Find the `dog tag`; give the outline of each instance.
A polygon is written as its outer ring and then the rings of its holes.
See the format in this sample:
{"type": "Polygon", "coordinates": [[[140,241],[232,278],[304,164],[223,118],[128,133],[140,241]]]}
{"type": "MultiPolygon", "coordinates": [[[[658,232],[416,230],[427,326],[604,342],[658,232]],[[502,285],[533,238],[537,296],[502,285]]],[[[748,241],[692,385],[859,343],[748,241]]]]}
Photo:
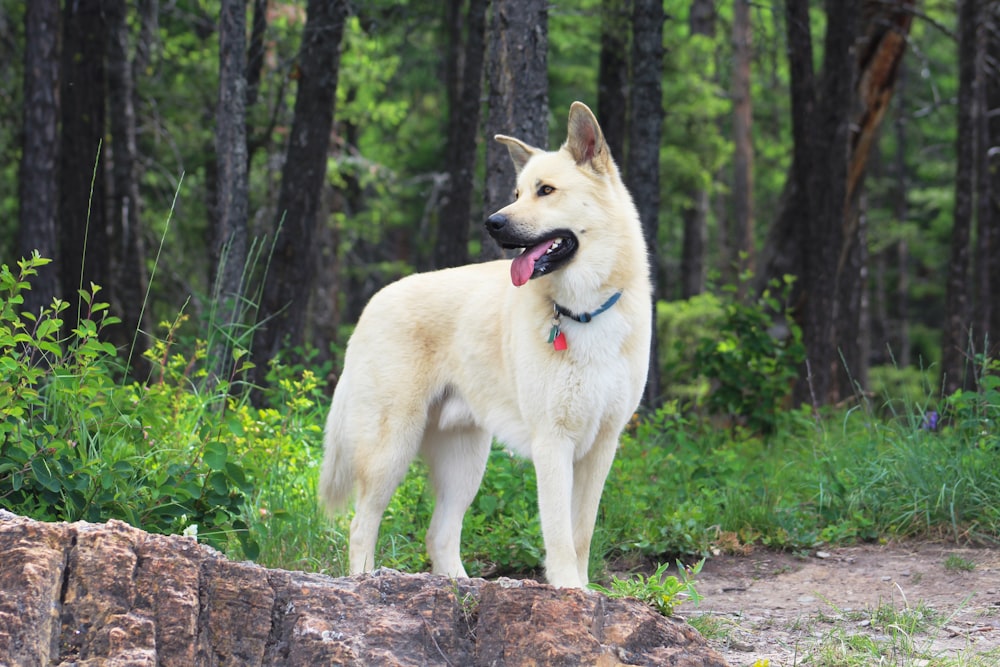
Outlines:
{"type": "Polygon", "coordinates": [[[565,335],[562,331],[559,331],[553,340],[553,346],[556,351],[562,351],[567,349],[567,343],[565,335]]]}

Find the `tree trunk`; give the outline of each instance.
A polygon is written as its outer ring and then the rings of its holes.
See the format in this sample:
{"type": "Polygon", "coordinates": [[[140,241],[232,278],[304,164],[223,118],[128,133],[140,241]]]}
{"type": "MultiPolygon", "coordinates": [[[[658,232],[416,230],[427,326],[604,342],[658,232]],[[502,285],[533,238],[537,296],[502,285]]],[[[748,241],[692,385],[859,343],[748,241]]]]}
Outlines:
{"type": "Polygon", "coordinates": [[[978,354],[986,353],[995,332],[990,332],[990,324],[996,307],[990,284],[990,267],[996,260],[1000,244],[1000,239],[993,235],[995,224],[992,220],[994,205],[992,200],[989,151],[995,150],[995,138],[989,134],[989,108],[987,104],[987,79],[997,77],[997,72],[989,70],[986,57],[989,34],[997,29],[990,19],[988,5],[997,3],[979,2],[977,23],[976,76],[975,98],[976,112],[976,138],[974,152],[975,174],[974,188],[975,192],[976,237],[973,282],[974,305],[971,324],[971,350],[978,354]]]}
{"type": "Polygon", "coordinates": [[[612,156],[620,164],[624,164],[627,121],[628,47],[628,23],[629,17],[628,0],[601,0],[601,45],[599,59],[597,105],[597,116],[612,156]]]}
{"type": "MultiPolygon", "coordinates": [[[[903,369],[911,365],[911,349],[909,330],[909,306],[910,264],[908,243],[904,235],[895,245],[895,260],[898,277],[895,294],[895,307],[890,316],[897,324],[893,329],[895,341],[894,351],[896,363],[903,369]]],[[[909,170],[906,162],[907,122],[906,115],[898,112],[895,124],[896,139],[895,170],[895,181],[893,209],[895,222],[902,225],[907,219],[909,214],[908,199],[909,170]]],[[[898,90],[899,108],[903,109],[904,80],[903,75],[904,70],[900,68],[900,74],[897,86],[898,90]]]]}
{"type": "Polygon", "coordinates": [[[260,327],[254,342],[257,384],[264,386],[269,361],[283,348],[300,345],[305,339],[305,317],[314,274],[313,241],[317,224],[317,211],[325,178],[336,96],[340,49],[347,4],[341,0],[309,0],[300,59],[300,76],[279,199],[274,249],[267,279],[264,285],[259,319],[260,327]]]}
{"type": "Polygon", "coordinates": [[[970,234],[974,209],[974,184],[977,111],[975,101],[977,10],[975,0],[958,0],[958,26],[959,76],[954,219],[946,288],[946,311],[942,334],[941,385],[943,395],[950,395],[966,384],[966,355],[969,330],[968,280],[970,259],[970,234]]]}
{"type": "MultiPolygon", "coordinates": [[[[659,0],[634,0],[632,25],[633,33],[632,63],[643,63],[643,67],[633,67],[631,86],[628,155],[626,165],[626,182],[631,192],[641,219],[650,257],[654,290],[651,314],[655,322],[656,302],[664,290],[661,283],[658,239],[660,198],[659,167],[660,145],[664,115],[662,104],[663,40],[664,4],[659,0]]],[[[657,406],[660,396],[660,386],[658,345],[655,326],[651,342],[651,353],[644,400],[647,406],[657,406]]]]}
{"type": "MultiPolygon", "coordinates": [[[[707,224],[709,197],[707,189],[697,186],[690,191],[690,203],[686,205],[682,214],[683,220],[683,232],[681,262],[681,297],[687,299],[704,292],[706,275],[705,260],[708,233],[707,224]]],[[[712,0],[692,0],[689,18],[689,30],[692,35],[702,35],[712,38],[715,34],[716,11],[712,0]]]]}
{"type": "Polygon", "coordinates": [[[216,160],[217,164],[215,232],[212,246],[215,284],[213,294],[215,312],[214,323],[218,328],[212,353],[216,379],[228,379],[232,369],[232,345],[246,346],[238,341],[243,317],[244,280],[248,251],[248,225],[249,193],[246,130],[247,61],[246,48],[246,0],[223,0],[220,15],[219,38],[219,55],[220,63],[218,107],[216,121],[216,160]]]}
{"type": "Polygon", "coordinates": [[[34,0],[25,6],[24,108],[23,143],[19,179],[19,198],[20,210],[18,252],[23,257],[29,257],[35,249],[43,257],[54,260],[50,265],[40,268],[30,290],[24,293],[23,311],[37,313],[52,302],[53,297],[66,295],[60,289],[58,242],[56,227],[58,206],[59,95],[59,46],[60,13],[58,0],[34,0]]]}
{"type": "MultiPolygon", "coordinates": [[[[1000,303],[1000,260],[998,256],[1000,252],[1000,169],[997,165],[998,159],[994,154],[990,171],[989,232],[992,254],[986,270],[988,274],[989,295],[992,306],[988,318],[988,327],[989,347],[986,354],[992,359],[1000,358],[1000,303]]],[[[987,7],[984,22],[988,25],[986,49],[988,62],[1000,63],[1000,5],[991,2],[987,7]]],[[[1000,73],[995,68],[986,79],[986,108],[993,110],[1000,109],[1000,73]]],[[[1000,141],[1000,113],[989,113],[987,124],[988,142],[981,142],[985,145],[996,146],[1000,141]]]]}
{"type": "Polygon", "coordinates": [[[844,398],[859,388],[867,387],[870,346],[870,333],[864,325],[867,297],[868,254],[863,212],[859,203],[870,154],[879,134],[882,121],[889,107],[906,47],[906,42],[912,20],[912,0],[897,0],[891,3],[868,0],[865,8],[866,32],[859,46],[857,92],[859,111],[855,112],[856,120],[852,123],[843,226],[842,245],[837,267],[837,326],[836,339],[842,359],[837,365],[839,395],[844,398]]]}
{"type": "MultiPolygon", "coordinates": [[[[516,137],[539,148],[546,148],[548,131],[548,78],[547,57],[548,35],[548,3],[544,0],[493,0],[489,29],[487,76],[489,82],[488,113],[486,124],[486,175],[483,212],[487,216],[511,202],[515,183],[515,173],[507,149],[491,139],[497,133],[516,137]]],[[[502,257],[500,248],[481,226],[481,259],[502,257]]]]}
{"type": "MultiPolygon", "coordinates": [[[[106,221],[104,169],[99,166],[99,154],[105,130],[105,37],[107,28],[100,0],[79,0],[66,3],[64,11],[61,95],[62,128],[60,154],[60,192],[59,203],[60,271],[64,295],[74,304],[85,307],[75,294],[78,288],[88,290],[91,282],[105,287],[110,285],[106,221]]],[[[69,317],[75,317],[75,309],[69,317]]]]}
{"type": "Polygon", "coordinates": [[[832,334],[836,320],[837,263],[840,249],[846,187],[848,132],[855,62],[851,56],[855,35],[854,21],[858,8],[856,0],[843,3],[827,0],[827,32],[825,37],[822,86],[817,90],[812,69],[812,49],[807,0],[786,0],[789,53],[795,54],[790,63],[794,154],[792,183],[786,190],[786,209],[783,213],[795,241],[796,252],[801,257],[799,312],[806,352],[805,374],[796,385],[794,399],[798,403],[822,404],[829,400],[836,357],[836,350],[832,334]]]}
{"type": "Polygon", "coordinates": [[[734,4],[733,37],[733,80],[732,84],[733,112],[734,175],[732,192],[733,204],[732,232],[727,235],[730,240],[729,248],[731,255],[728,259],[732,282],[737,283],[746,270],[753,270],[753,152],[751,126],[752,116],[751,79],[750,75],[752,58],[751,41],[750,0],[737,0],[734,4]]]}
{"type": "Polygon", "coordinates": [[[111,293],[113,311],[122,319],[121,338],[115,342],[128,347],[128,362],[136,377],[142,379],[148,378],[149,366],[142,354],[149,346],[147,334],[149,327],[143,316],[145,295],[148,282],[140,214],[141,206],[137,169],[136,123],[132,66],[129,56],[130,42],[125,0],[105,0],[105,12],[108,22],[108,101],[111,142],[112,178],[111,189],[111,242],[113,279],[111,293]]]}
{"type": "Polygon", "coordinates": [[[248,170],[252,165],[254,152],[266,143],[271,128],[266,128],[267,135],[260,134],[255,136],[253,132],[252,122],[249,116],[250,111],[257,103],[264,65],[265,47],[265,38],[267,27],[267,18],[268,0],[253,0],[253,8],[251,34],[247,52],[246,83],[246,110],[247,116],[245,133],[247,146],[247,158],[248,170]]]}
{"type": "Polygon", "coordinates": [[[479,126],[483,63],[485,51],[485,29],[488,0],[470,0],[466,18],[462,21],[460,9],[461,0],[449,0],[451,51],[446,64],[448,71],[449,113],[450,117],[448,143],[446,154],[448,174],[447,196],[441,211],[434,257],[435,268],[463,265],[469,261],[468,245],[472,220],[472,201],[477,143],[476,138],[479,126]],[[461,25],[467,25],[464,49],[462,45],[461,25]]]}

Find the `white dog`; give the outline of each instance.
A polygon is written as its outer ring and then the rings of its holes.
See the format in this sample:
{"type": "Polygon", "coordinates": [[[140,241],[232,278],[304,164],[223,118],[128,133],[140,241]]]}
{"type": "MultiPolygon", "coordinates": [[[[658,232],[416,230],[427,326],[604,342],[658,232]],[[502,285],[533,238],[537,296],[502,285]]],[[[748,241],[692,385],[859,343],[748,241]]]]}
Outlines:
{"type": "Polygon", "coordinates": [[[425,542],[435,572],[465,578],[459,546],[463,518],[480,485],[493,437],[534,462],[548,583],[563,587],[587,586],[589,552],[601,493],[621,432],[640,401],[646,378],[651,336],[651,289],[646,248],[638,215],[591,110],[578,101],[570,108],[567,141],[558,151],[546,152],[510,137],[496,136],[508,148],[518,174],[516,200],[487,219],[487,230],[503,248],[524,248],[517,258],[412,275],[385,287],[371,299],[356,325],[325,427],[325,454],[319,485],[320,500],[332,511],[344,506],[356,491],[356,512],[351,524],[349,557],[351,573],[372,570],[381,516],[416,455],[425,457],[437,501],[425,542]]]}

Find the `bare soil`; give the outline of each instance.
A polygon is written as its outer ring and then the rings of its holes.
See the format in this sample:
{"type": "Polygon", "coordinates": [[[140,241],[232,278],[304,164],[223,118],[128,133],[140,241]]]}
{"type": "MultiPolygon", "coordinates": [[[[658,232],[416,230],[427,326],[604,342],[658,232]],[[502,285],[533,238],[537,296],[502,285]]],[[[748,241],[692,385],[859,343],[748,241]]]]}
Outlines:
{"type": "Polygon", "coordinates": [[[896,629],[873,612],[880,609],[916,610],[929,619],[910,639],[914,648],[908,656],[897,656],[874,664],[924,665],[1000,665],[1000,548],[970,548],[938,543],[921,542],[814,550],[804,555],[757,550],[743,556],[721,555],[707,561],[695,584],[703,599],[697,606],[686,602],[677,612],[686,619],[710,614],[716,630],[703,632],[733,667],[761,664],[773,667],[816,663],[822,644],[862,634],[888,642],[896,629]]]}

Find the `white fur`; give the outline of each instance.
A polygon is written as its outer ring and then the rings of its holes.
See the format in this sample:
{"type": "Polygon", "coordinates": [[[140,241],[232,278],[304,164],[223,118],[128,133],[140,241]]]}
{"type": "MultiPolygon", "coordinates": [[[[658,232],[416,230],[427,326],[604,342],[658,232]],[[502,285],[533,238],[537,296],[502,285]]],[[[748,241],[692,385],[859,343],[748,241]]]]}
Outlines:
{"type": "Polygon", "coordinates": [[[639,403],[647,371],[651,323],[651,293],[646,252],[638,215],[589,108],[576,102],[571,109],[567,142],[559,151],[544,152],[503,136],[518,169],[518,200],[501,210],[519,228],[539,236],[556,229],[571,229],[580,241],[577,253],[565,266],[517,288],[511,283],[509,259],[409,276],[382,289],[368,304],[348,345],[345,364],[326,423],[326,450],[320,478],[320,500],[333,511],[347,503],[353,490],[358,498],[350,536],[350,571],[355,573],[372,570],[379,524],[392,495],[418,453],[427,460],[437,502],[426,540],[434,572],[466,577],[459,552],[462,519],[479,488],[493,436],[520,455],[532,458],[536,470],[547,580],[558,587],[586,587],[590,545],[600,497],[621,431],[639,403]],[[586,324],[561,318],[569,349],[557,352],[548,341],[554,301],[576,313],[594,311],[619,290],[622,296],[615,305],[586,324]],[[538,182],[555,187],[553,194],[538,196],[538,182]]]}

